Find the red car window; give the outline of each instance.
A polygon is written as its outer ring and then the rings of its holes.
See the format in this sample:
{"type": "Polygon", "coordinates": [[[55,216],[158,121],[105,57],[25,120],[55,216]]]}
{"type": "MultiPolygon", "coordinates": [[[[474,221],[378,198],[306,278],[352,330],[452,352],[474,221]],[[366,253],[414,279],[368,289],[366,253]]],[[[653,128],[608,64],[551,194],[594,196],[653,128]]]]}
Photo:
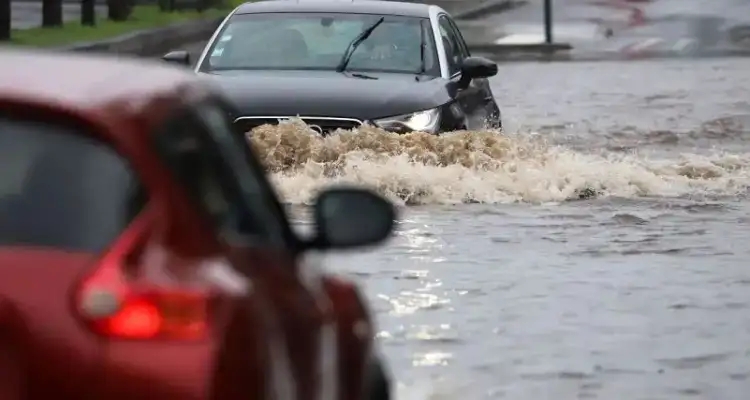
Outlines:
{"type": "Polygon", "coordinates": [[[261,170],[244,140],[234,132],[228,112],[216,102],[208,101],[187,108],[170,119],[156,135],[156,147],[175,176],[185,187],[199,208],[206,212],[222,235],[251,244],[262,244],[285,249],[295,243],[284,214],[280,212],[274,192],[270,188],[261,170]]]}
{"type": "Polygon", "coordinates": [[[208,103],[196,107],[197,115],[211,140],[215,144],[223,162],[232,173],[236,187],[242,200],[245,205],[264,228],[264,233],[270,243],[282,248],[289,246],[292,240],[286,216],[279,209],[278,200],[268,184],[264,172],[251,152],[250,145],[243,134],[238,135],[226,110],[215,103],[208,103]]]}
{"type": "Polygon", "coordinates": [[[157,135],[157,146],[160,153],[177,179],[186,189],[198,208],[207,214],[219,233],[242,233],[262,240],[266,237],[264,224],[258,222],[249,208],[243,201],[235,174],[224,158],[218,147],[217,143],[213,141],[203,121],[189,109],[183,114],[177,116],[169,122],[163,132],[157,135]]]}
{"type": "Polygon", "coordinates": [[[103,249],[119,235],[145,204],[143,193],[126,161],[113,150],[74,128],[49,122],[14,119],[0,116],[0,245],[28,245],[97,252],[103,249]]]}

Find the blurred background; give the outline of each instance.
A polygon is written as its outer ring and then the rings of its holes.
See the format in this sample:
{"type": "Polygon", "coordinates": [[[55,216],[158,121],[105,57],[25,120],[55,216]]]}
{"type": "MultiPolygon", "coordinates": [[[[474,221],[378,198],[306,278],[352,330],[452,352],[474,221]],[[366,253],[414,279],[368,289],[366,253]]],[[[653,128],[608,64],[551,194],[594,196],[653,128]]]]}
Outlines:
{"type": "MultiPolygon", "coordinates": [[[[345,143],[332,138],[310,138],[309,131],[279,128],[256,143],[287,204],[300,216],[315,190],[339,181],[369,185],[404,206],[398,234],[388,246],[369,253],[329,256],[330,266],[361,281],[376,309],[380,340],[399,385],[399,399],[697,399],[745,400],[750,386],[750,297],[747,261],[750,257],[750,58],[750,0],[434,0],[455,16],[473,52],[501,61],[499,74],[490,81],[502,111],[505,132],[465,132],[438,137],[388,139],[377,133],[363,134],[345,143]]],[[[237,0],[174,2],[0,0],[0,38],[13,45],[109,52],[153,57],[173,48],[187,48],[196,56],[215,27],[237,0]],[[89,43],[112,39],[106,46],[89,43]]]]}

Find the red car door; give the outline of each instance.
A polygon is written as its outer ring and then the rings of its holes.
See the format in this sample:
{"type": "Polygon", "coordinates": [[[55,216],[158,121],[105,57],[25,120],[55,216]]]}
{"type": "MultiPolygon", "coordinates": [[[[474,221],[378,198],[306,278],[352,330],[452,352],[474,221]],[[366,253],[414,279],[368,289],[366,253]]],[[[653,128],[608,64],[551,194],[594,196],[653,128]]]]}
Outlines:
{"type": "Polygon", "coordinates": [[[277,205],[265,182],[260,182],[257,175],[249,173],[247,164],[237,146],[245,146],[233,140],[227,124],[227,114],[218,102],[207,102],[193,106],[174,118],[157,137],[157,146],[177,176],[208,215],[226,245],[226,254],[235,269],[252,278],[256,289],[267,303],[273,331],[269,350],[272,355],[271,379],[276,399],[325,400],[337,398],[335,394],[337,367],[329,361],[322,367],[323,361],[335,359],[334,336],[321,334],[332,331],[333,317],[322,288],[316,289],[315,279],[305,280],[300,278],[295,251],[295,237],[282,210],[277,205]],[[191,142],[196,146],[175,146],[181,142],[191,142]]]}

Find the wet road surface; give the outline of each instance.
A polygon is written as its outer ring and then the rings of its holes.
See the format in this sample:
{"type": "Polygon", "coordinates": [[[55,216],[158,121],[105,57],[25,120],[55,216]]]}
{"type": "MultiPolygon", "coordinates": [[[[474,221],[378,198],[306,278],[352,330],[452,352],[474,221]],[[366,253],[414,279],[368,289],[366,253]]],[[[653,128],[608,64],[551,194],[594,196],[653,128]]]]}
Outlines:
{"type": "MultiPolygon", "coordinates": [[[[614,55],[618,54],[676,56],[715,55],[750,50],[748,42],[742,42],[741,37],[750,39],[750,34],[746,27],[750,26],[750,2],[743,0],[577,0],[557,0],[553,2],[554,41],[569,43],[574,47],[571,55],[578,57],[614,55]]],[[[481,19],[463,23],[469,36],[466,40],[493,41],[498,44],[538,43],[544,41],[543,4],[542,0],[529,0],[527,5],[499,14],[491,14],[481,19]]]]}
{"type": "Polygon", "coordinates": [[[381,344],[400,383],[398,399],[703,399],[744,400],[750,387],[750,246],[750,202],[746,199],[750,178],[750,103],[750,64],[742,59],[713,61],[568,64],[507,64],[492,84],[504,111],[510,140],[484,148],[467,137],[460,137],[473,160],[487,155],[498,164],[440,165],[411,161],[401,153],[416,151],[405,142],[379,142],[381,158],[363,157],[361,151],[379,138],[376,134],[348,148],[332,138],[316,143],[296,141],[291,133],[285,145],[269,136],[263,139],[269,166],[297,146],[321,153],[338,151],[349,166],[332,175],[323,171],[337,161],[299,161],[297,167],[274,175],[288,201],[296,203],[308,200],[316,188],[343,180],[370,185],[398,200],[414,195],[416,205],[404,207],[398,234],[387,247],[362,254],[328,256],[328,264],[362,282],[377,312],[381,344]],[[575,190],[590,187],[601,193],[601,198],[576,201],[575,190]]]}
{"type": "Polygon", "coordinates": [[[744,400],[750,387],[750,207],[750,59],[713,59],[630,62],[503,64],[491,83],[504,115],[505,137],[492,132],[454,133],[442,137],[394,136],[373,129],[320,140],[303,127],[288,126],[255,132],[252,139],[295,215],[305,214],[299,204],[308,202],[319,188],[342,181],[368,185],[404,205],[397,235],[387,246],[363,253],[326,256],[327,265],[360,281],[372,302],[379,324],[379,340],[398,382],[397,399],[595,399],[618,400],[697,399],[744,400]]]}

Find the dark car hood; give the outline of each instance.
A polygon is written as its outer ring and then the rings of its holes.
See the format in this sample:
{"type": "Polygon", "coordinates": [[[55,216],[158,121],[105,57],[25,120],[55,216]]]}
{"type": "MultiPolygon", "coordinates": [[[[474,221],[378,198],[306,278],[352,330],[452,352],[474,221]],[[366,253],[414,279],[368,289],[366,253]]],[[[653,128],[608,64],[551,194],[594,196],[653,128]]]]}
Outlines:
{"type": "Polygon", "coordinates": [[[446,80],[438,78],[417,82],[412,74],[367,74],[379,79],[364,79],[333,71],[221,71],[210,74],[219,84],[243,116],[323,116],[349,118],[365,120],[398,115],[433,108],[448,102],[450,97],[446,88],[446,80]]]}

